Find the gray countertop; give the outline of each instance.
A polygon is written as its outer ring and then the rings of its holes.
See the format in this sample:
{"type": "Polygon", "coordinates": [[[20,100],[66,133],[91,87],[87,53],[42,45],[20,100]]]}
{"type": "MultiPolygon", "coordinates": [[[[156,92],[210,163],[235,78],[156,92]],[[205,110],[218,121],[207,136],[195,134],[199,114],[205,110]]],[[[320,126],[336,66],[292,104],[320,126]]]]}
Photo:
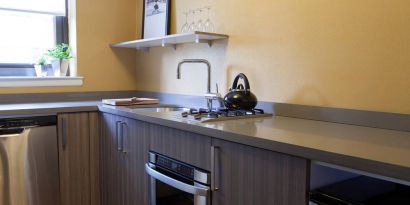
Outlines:
{"type": "Polygon", "coordinates": [[[79,112],[98,111],[98,105],[101,105],[100,101],[77,101],[73,102],[60,102],[38,103],[29,103],[7,104],[0,104],[0,116],[24,115],[50,114],[62,113],[67,112],[79,112]]]}
{"type": "Polygon", "coordinates": [[[252,146],[337,165],[360,170],[389,177],[410,181],[410,132],[397,131],[325,122],[277,116],[261,118],[223,121],[208,123],[202,123],[180,117],[179,112],[171,112],[161,113],[140,111],[126,107],[118,107],[103,105],[96,101],[86,101],[82,102],[64,102],[21,104],[0,105],[0,116],[46,114],[50,114],[71,112],[100,111],[175,128],[252,146]]]}

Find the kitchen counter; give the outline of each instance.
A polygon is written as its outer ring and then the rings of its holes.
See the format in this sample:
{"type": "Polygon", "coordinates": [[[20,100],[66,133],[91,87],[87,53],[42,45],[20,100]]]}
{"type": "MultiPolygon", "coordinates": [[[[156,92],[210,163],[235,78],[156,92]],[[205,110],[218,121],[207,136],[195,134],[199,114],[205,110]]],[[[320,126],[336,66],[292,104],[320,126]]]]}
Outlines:
{"type": "Polygon", "coordinates": [[[0,116],[19,115],[33,115],[40,114],[38,115],[47,114],[52,114],[68,112],[81,112],[98,111],[98,106],[102,103],[99,101],[75,101],[73,102],[60,102],[38,103],[29,103],[7,104],[0,104],[0,116]]]}
{"type": "Polygon", "coordinates": [[[0,116],[46,114],[73,112],[100,111],[175,128],[247,145],[328,163],[342,166],[388,177],[410,181],[410,132],[397,131],[325,122],[277,116],[261,118],[223,121],[208,123],[202,123],[180,117],[179,112],[145,112],[127,107],[119,107],[103,105],[98,101],[86,101],[82,102],[63,102],[20,104],[0,105],[0,116]]]}

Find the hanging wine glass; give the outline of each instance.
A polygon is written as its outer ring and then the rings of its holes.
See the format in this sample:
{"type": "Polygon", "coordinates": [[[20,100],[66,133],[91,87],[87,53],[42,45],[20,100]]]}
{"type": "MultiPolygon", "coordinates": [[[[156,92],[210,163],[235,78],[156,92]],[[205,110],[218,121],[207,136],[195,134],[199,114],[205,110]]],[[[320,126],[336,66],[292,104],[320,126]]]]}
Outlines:
{"type": "Polygon", "coordinates": [[[183,33],[189,32],[189,28],[188,19],[189,12],[183,12],[183,13],[185,16],[185,22],[182,27],[181,30],[182,34],[183,33]]]}
{"type": "Polygon", "coordinates": [[[206,6],[207,12],[207,20],[206,20],[204,25],[206,33],[207,32],[214,32],[214,26],[211,20],[210,19],[210,12],[211,8],[209,5],[207,8],[206,6]]]}
{"type": "Polygon", "coordinates": [[[198,10],[197,8],[198,14],[198,20],[196,26],[196,30],[199,31],[205,31],[205,27],[204,23],[202,19],[202,14],[203,8],[199,8],[198,10]]]}
{"type": "Polygon", "coordinates": [[[196,30],[195,17],[195,10],[191,10],[190,12],[192,17],[192,21],[189,27],[189,31],[192,32],[194,32],[196,30]]]}

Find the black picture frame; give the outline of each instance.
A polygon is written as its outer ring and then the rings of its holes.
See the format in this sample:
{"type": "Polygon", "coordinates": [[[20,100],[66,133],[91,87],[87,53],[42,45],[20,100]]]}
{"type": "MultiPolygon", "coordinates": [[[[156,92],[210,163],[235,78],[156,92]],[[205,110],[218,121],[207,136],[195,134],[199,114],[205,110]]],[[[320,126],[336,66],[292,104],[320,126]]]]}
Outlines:
{"type": "Polygon", "coordinates": [[[170,34],[170,16],[171,0],[143,0],[143,10],[142,27],[141,38],[144,39],[150,38],[163,37],[170,34]],[[155,8],[155,4],[159,5],[155,8]],[[149,19],[151,18],[157,18],[155,19],[149,19]]]}

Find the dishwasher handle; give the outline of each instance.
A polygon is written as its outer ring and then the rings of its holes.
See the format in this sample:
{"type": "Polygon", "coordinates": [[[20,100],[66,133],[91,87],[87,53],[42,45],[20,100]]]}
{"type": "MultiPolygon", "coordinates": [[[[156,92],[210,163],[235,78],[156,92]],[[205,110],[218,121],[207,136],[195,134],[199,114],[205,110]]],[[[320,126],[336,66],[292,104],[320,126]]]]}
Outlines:
{"type": "Polygon", "coordinates": [[[21,134],[27,129],[24,128],[10,128],[6,129],[0,129],[0,137],[3,138],[13,137],[21,134]]]}

